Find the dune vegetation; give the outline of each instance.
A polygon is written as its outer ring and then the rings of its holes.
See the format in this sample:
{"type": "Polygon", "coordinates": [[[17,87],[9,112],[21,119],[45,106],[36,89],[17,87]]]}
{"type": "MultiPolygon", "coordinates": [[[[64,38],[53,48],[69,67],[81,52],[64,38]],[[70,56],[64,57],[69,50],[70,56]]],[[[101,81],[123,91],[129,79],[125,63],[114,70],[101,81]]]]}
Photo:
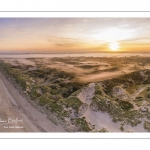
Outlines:
{"type": "Polygon", "coordinates": [[[45,60],[40,58],[27,58],[28,63],[11,60],[3,59],[0,62],[0,70],[6,77],[9,80],[25,95],[29,97],[31,101],[35,102],[47,112],[51,112],[59,119],[63,122],[67,122],[68,126],[72,127],[71,131],[82,131],[86,132],[95,131],[100,132],[113,131],[122,131],[126,132],[131,131],[140,131],[140,129],[136,126],[141,125],[142,130],[149,131],[150,107],[150,61],[146,57],[137,61],[137,57],[119,58],[112,58],[108,60],[107,58],[92,58],[94,57],[86,58],[83,57],[79,58],[73,58],[67,57],[65,58],[53,58],[45,60]],[[111,124],[103,123],[105,118],[111,120],[111,124]],[[115,130],[112,128],[115,124],[117,125],[115,130]],[[101,117],[97,122],[96,116],[101,117]],[[109,117],[105,117],[108,113],[109,117]]]}

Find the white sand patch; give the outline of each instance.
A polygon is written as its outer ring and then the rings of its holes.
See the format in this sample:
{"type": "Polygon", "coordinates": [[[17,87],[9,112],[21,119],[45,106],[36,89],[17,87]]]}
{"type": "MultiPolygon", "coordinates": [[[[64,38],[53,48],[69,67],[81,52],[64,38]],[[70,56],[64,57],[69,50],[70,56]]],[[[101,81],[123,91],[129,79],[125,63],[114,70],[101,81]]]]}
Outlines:
{"type": "Polygon", "coordinates": [[[95,83],[90,83],[89,86],[83,89],[82,90],[78,95],[78,97],[82,102],[88,104],[86,105],[90,105],[90,104],[92,100],[93,95],[94,97],[95,89],[95,83]]]}
{"type": "Polygon", "coordinates": [[[98,111],[96,112],[89,108],[84,115],[86,118],[87,122],[89,122],[93,125],[95,125],[95,129],[98,130],[102,130],[100,129],[105,128],[109,131],[112,132],[116,132],[120,131],[120,124],[119,122],[115,123],[112,121],[112,118],[110,118],[109,114],[105,112],[98,111]]]}
{"type": "Polygon", "coordinates": [[[115,86],[114,88],[113,86],[112,93],[113,97],[115,97],[123,99],[128,99],[130,97],[129,94],[126,90],[119,86],[115,86]]]}

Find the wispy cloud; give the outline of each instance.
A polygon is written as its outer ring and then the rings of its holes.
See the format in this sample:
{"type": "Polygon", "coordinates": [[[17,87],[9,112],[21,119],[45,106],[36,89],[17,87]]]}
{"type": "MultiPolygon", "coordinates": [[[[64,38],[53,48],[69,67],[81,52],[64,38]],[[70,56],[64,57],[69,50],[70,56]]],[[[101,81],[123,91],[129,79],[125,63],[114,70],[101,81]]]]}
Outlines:
{"type": "Polygon", "coordinates": [[[121,45],[131,45],[137,47],[137,45],[145,46],[150,47],[150,18],[0,18],[0,43],[2,43],[0,46],[0,50],[15,49],[25,50],[26,49],[34,49],[49,50],[53,49],[57,50],[64,49],[70,50],[75,49],[81,49],[85,48],[85,49],[97,47],[102,47],[108,49],[108,45],[109,45],[111,41],[116,40],[121,45]]]}

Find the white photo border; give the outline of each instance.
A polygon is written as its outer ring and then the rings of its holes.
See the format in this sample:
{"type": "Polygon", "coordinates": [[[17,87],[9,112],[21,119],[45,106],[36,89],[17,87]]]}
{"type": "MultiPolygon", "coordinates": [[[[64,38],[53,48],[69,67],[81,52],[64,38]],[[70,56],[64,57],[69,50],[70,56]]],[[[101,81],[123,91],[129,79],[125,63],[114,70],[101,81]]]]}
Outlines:
{"type": "MultiPolygon", "coordinates": [[[[49,12],[51,11],[45,12],[46,11],[40,12],[27,12],[22,11],[18,12],[8,11],[2,12],[1,10],[0,14],[0,18],[150,18],[150,12],[133,12],[135,11],[131,12],[117,11],[119,12],[114,11],[104,12],[105,11],[99,12],[101,11],[95,12],[97,11],[91,12],[92,11],[80,12],[75,12],[73,11],[69,12],[61,11],[49,12]]],[[[64,133],[52,132],[54,133],[48,132],[50,133],[0,133],[0,139],[150,139],[150,134],[145,132],[146,133],[114,133],[116,132],[108,133],[77,133],[79,132],[71,133],[64,133]]]]}

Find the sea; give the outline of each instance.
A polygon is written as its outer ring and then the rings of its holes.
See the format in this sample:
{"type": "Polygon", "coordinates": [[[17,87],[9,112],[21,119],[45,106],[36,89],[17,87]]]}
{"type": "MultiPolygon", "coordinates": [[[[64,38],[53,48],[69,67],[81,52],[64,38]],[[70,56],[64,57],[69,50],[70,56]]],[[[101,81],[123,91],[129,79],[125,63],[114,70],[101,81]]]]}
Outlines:
{"type": "Polygon", "coordinates": [[[62,54],[58,53],[57,54],[51,53],[0,53],[0,58],[46,58],[61,57],[150,57],[150,53],[60,53],[62,54]]]}

